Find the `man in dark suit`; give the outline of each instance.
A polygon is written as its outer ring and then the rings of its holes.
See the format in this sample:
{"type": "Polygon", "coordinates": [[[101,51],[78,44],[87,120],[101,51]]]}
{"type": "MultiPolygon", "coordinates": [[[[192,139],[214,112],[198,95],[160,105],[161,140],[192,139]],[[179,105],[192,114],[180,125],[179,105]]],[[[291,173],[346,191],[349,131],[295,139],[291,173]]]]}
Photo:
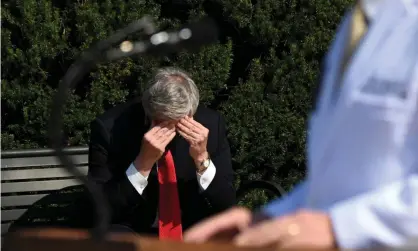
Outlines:
{"type": "Polygon", "coordinates": [[[113,230],[127,230],[139,233],[159,233],[160,237],[176,239],[181,239],[181,231],[206,217],[229,208],[235,204],[235,191],[233,187],[233,173],[229,146],[226,136],[225,120],[219,113],[199,105],[199,93],[196,85],[188,75],[180,70],[172,68],[167,68],[159,71],[141,98],[115,107],[97,118],[91,124],[88,178],[101,186],[108,198],[112,212],[113,230]],[[172,226],[170,230],[161,230],[168,225],[172,226]],[[169,178],[170,168],[172,172],[169,178]]]}

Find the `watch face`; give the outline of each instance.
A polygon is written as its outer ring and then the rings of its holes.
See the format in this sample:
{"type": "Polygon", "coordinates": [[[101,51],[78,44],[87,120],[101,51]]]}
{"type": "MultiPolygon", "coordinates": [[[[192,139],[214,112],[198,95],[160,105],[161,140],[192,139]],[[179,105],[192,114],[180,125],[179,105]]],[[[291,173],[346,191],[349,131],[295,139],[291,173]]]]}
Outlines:
{"type": "Polygon", "coordinates": [[[208,168],[210,164],[210,159],[205,159],[207,160],[203,161],[203,166],[206,168],[208,168]]]}

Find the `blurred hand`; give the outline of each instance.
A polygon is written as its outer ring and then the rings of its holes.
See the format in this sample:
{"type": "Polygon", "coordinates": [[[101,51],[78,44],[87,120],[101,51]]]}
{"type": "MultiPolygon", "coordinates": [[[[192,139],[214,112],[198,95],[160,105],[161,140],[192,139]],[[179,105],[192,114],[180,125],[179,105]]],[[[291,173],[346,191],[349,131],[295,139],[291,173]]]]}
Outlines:
{"type": "Polygon", "coordinates": [[[308,247],[311,249],[331,249],[336,248],[335,238],[333,234],[332,225],[329,216],[325,213],[305,210],[301,210],[293,214],[264,221],[244,231],[236,236],[233,241],[236,245],[257,247],[274,245],[278,248],[297,249],[303,249],[308,247]]]}
{"type": "Polygon", "coordinates": [[[166,146],[169,144],[176,134],[175,129],[175,125],[171,122],[164,122],[157,125],[152,125],[152,128],[143,136],[140,152],[135,162],[135,166],[139,171],[147,176],[152,167],[161,157],[165,151],[166,146]]]}
{"type": "Polygon", "coordinates": [[[251,211],[245,208],[241,208],[237,207],[226,211],[220,214],[209,218],[197,224],[184,233],[184,241],[189,242],[201,243],[210,240],[221,240],[219,239],[227,240],[231,240],[238,233],[243,231],[248,228],[251,221],[252,216],[251,211]]]}
{"type": "Polygon", "coordinates": [[[209,130],[193,119],[194,118],[186,117],[180,120],[177,124],[177,128],[180,135],[190,144],[190,148],[189,152],[191,157],[193,158],[197,165],[200,165],[203,161],[209,157],[207,150],[207,145],[209,130]]]}
{"type": "Polygon", "coordinates": [[[251,225],[251,212],[246,209],[240,208],[236,208],[227,211],[221,214],[210,218],[194,226],[185,233],[184,240],[188,242],[194,242],[199,243],[211,240],[216,240],[216,236],[221,236],[228,232],[235,231],[236,235],[231,237],[231,241],[236,245],[250,247],[275,247],[279,249],[283,248],[301,250],[308,247],[311,249],[331,249],[336,248],[335,238],[333,233],[330,219],[326,213],[302,210],[294,214],[262,221],[254,225],[251,225]]]}

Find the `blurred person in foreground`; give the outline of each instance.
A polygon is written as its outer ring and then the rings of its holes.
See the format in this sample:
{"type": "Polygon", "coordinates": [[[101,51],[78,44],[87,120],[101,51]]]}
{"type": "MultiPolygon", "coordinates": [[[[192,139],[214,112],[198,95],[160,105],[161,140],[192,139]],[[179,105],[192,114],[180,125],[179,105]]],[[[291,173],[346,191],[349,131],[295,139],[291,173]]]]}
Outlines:
{"type": "Polygon", "coordinates": [[[235,204],[235,191],[233,185],[233,172],[231,164],[230,148],[227,140],[225,122],[220,113],[199,105],[199,91],[193,80],[183,71],[173,68],[166,68],[159,71],[140,98],[115,107],[95,119],[91,124],[91,135],[89,149],[89,161],[88,178],[101,186],[108,198],[112,212],[112,232],[132,232],[150,234],[158,234],[161,239],[182,240],[182,230],[209,216],[227,209],[235,204]]]}
{"type": "Polygon", "coordinates": [[[198,242],[206,241],[224,232],[234,230],[240,232],[232,239],[235,244],[243,246],[255,246],[276,245],[280,248],[361,248],[381,246],[397,247],[403,245],[409,238],[418,237],[418,0],[365,0],[357,2],[353,9],[348,12],[339,28],[335,39],[325,59],[317,100],[309,121],[307,149],[308,174],[305,180],[298,185],[285,197],[269,204],[253,216],[247,209],[236,208],[209,219],[191,228],[185,235],[185,241],[198,242]]]}

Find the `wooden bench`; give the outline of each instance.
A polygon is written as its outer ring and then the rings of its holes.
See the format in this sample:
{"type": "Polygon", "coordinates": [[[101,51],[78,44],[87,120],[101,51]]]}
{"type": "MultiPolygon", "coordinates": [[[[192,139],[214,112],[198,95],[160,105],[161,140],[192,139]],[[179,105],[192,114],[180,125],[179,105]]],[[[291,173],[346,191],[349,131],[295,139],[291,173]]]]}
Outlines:
{"type": "MultiPolygon", "coordinates": [[[[7,233],[11,224],[23,216],[29,208],[33,209],[37,203],[53,193],[58,194],[53,202],[46,202],[40,205],[37,211],[40,215],[31,216],[33,222],[41,222],[50,216],[51,209],[55,209],[54,214],[60,210],[61,206],[74,200],[72,191],[64,191],[69,187],[79,187],[80,181],[70,175],[62,166],[60,162],[54,155],[53,149],[38,149],[30,150],[2,151],[1,156],[2,161],[1,166],[1,229],[2,237],[7,233]]],[[[275,196],[281,196],[284,192],[282,188],[276,184],[264,181],[253,181],[244,184],[238,189],[237,194],[238,198],[242,198],[248,191],[255,189],[261,189],[266,190],[275,196]]],[[[65,150],[68,154],[72,156],[78,169],[87,175],[88,153],[88,147],[72,147],[65,150]]]]}

